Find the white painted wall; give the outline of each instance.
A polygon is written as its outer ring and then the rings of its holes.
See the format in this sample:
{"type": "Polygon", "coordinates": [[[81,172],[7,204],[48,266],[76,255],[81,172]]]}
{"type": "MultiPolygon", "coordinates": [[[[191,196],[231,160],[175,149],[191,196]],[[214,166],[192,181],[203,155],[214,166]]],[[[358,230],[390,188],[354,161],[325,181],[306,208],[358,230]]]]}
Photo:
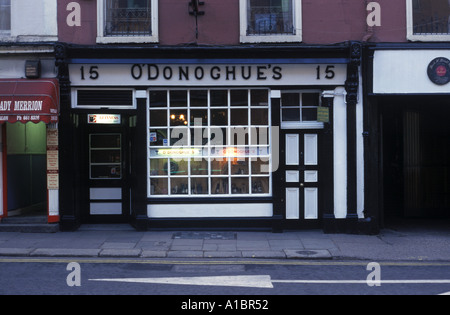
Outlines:
{"type": "Polygon", "coordinates": [[[29,42],[40,41],[56,41],[58,32],[57,23],[57,0],[13,0],[11,3],[11,38],[8,40],[17,41],[25,41],[29,42]]]}
{"type": "Polygon", "coordinates": [[[376,51],[374,55],[373,76],[373,92],[379,94],[403,94],[450,93],[450,83],[442,86],[434,84],[428,77],[427,70],[430,62],[439,57],[444,57],[450,60],[450,50],[393,50],[389,51],[376,51]]]}

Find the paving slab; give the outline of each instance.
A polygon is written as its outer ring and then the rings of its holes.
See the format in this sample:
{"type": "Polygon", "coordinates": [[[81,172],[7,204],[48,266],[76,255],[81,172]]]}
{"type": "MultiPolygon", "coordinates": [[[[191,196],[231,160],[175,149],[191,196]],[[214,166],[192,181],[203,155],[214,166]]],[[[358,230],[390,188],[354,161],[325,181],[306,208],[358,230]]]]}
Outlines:
{"type": "Polygon", "coordinates": [[[142,251],[141,249],[103,249],[99,254],[100,257],[139,257],[142,251]]]}
{"type": "Polygon", "coordinates": [[[29,256],[29,254],[35,249],[31,248],[0,248],[0,256],[29,256]]]}
{"type": "Polygon", "coordinates": [[[68,256],[73,257],[96,257],[99,255],[100,249],[72,249],[62,248],[64,249],[58,248],[38,248],[30,253],[30,256],[49,257],[64,257],[68,256]]]}
{"type": "Polygon", "coordinates": [[[291,259],[331,259],[333,258],[331,254],[328,250],[312,250],[308,249],[310,250],[284,250],[285,254],[286,254],[286,258],[291,259]]]}

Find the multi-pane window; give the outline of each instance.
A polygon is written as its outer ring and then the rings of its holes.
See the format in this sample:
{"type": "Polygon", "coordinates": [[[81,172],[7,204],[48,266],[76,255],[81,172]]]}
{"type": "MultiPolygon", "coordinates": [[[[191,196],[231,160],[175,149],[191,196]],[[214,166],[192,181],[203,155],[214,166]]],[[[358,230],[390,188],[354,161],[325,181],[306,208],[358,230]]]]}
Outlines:
{"type": "Polygon", "coordinates": [[[413,34],[450,34],[450,2],[447,0],[413,0],[413,34]]]}
{"type": "Polygon", "coordinates": [[[265,89],[203,89],[181,90],[150,90],[149,125],[149,197],[158,197],[177,196],[181,197],[242,196],[271,196],[270,119],[269,91],[265,89]]]}
{"type": "Polygon", "coordinates": [[[321,105],[320,93],[316,91],[282,91],[281,96],[281,118],[282,126],[287,127],[291,126],[296,127],[321,127],[321,123],[318,120],[318,111],[321,105]]]}
{"type": "Polygon", "coordinates": [[[102,43],[113,43],[132,42],[141,43],[158,41],[158,0],[98,0],[98,33],[97,42],[102,43]]]}
{"type": "Polygon", "coordinates": [[[9,35],[11,30],[11,0],[0,0],[0,35],[9,35]]]}
{"type": "Polygon", "coordinates": [[[301,0],[240,0],[241,19],[241,42],[298,42],[302,40],[301,27],[301,0]]]}
{"type": "Polygon", "coordinates": [[[247,35],[271,35],[282,34],[295,35],[293,5],[292,0],[248,0],[247,19],[247,35]]]}
{"type": "Polygon", "coordinates": [[[152,28],[151,30],[152,23],[151,0],[106,0],[105,11],[105,23],[104,36],[152,36],[152,28]]]}

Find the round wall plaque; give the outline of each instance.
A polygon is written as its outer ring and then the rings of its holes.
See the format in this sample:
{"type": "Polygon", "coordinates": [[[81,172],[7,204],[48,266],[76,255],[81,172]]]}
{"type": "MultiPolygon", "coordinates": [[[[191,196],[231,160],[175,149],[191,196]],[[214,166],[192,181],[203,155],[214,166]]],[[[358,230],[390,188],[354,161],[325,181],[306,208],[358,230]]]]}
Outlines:
{"type": "Polygon", "coordinates": [[[444,85],[450,82],[450,60],[446,58],[443,57],[439,57],[432,60],[428,66],[428,76],[430,80],[434,83],[438,85],[444,85]]]}

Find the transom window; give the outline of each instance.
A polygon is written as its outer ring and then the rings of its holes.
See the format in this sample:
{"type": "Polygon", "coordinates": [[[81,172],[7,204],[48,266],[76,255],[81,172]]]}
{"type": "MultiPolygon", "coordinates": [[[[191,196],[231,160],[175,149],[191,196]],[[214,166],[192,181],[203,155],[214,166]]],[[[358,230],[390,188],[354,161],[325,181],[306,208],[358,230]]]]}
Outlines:
{"type": "Polygon", "coordinates": [[[11,0],[0,0],[0,35],[9,35],[11,30],[11,0]]]}
{"type": "Polygon", "coordinates": [[[149,115],[149,197],[177,196],[181,197],[236,196],[271,196],[270,121],[269,89],[245,89],[177,90],[150,90],[149,115]]]}
{"type": "Polygon", "coordinates": [[[98,5],[99,23],[98,30],[99,36],[97,41],[102,43],[125,42],[156,42],[158,38],[157,15],[158,17],[158,1],[154,0],[99,0],[98,5]]]}
{"type": "Polygon", "coordinates": [[[408,0],[408,39],[415,40],[435,40],[439,41],[443,40],[448,41],[450,38],[450,2],[447,0],[408,0]]]}
{"type": "Polygon", "coordinates": [[[281,121],[283,129],[292,127],[299,128],[323,128],[323,123],[318,122],[318,110],[321,105],[321,101],[320,92],[316,91],[282,91],[281,96],[281,121]]]}
{"type": "Polygon", "coordinates": [[[301,31],[301,0],[240,0],[241,20],[241,42],[286,42],[301,41],[302,36],[301,31]]]}

